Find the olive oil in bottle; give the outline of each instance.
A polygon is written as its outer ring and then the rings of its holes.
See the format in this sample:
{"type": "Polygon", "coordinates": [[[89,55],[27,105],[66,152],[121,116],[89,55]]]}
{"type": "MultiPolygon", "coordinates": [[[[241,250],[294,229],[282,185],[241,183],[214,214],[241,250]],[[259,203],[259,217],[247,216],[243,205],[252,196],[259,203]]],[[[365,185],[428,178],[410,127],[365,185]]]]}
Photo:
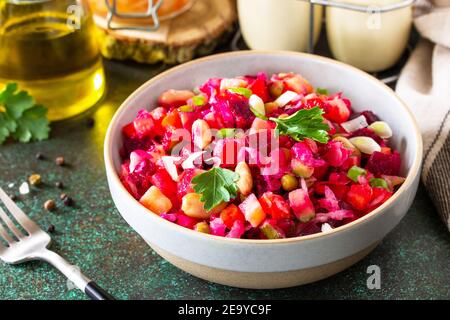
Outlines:
{"type": "MultiPolygon", "coordinates": [[[[22,14],[16,15],[3,21],[0,15],[0,87],[11,81],[17,82],[21,88],[28,90],[35,98],[38,103],[44,105],[49,109],[48,116],[50,120],[61,120],[79,114],[93,106],[103,95],[105,88],[103,67],[95,37],[95,25],[90,15],[80,18],[78,29],[69,23],[69,14],[62,10],[56,11],[48,10],[42,5],[43,10],[22,10],[22,14]]],[[[9,13],[8,6],[15,6],[7,3],[0,10],[9,13]]]]}

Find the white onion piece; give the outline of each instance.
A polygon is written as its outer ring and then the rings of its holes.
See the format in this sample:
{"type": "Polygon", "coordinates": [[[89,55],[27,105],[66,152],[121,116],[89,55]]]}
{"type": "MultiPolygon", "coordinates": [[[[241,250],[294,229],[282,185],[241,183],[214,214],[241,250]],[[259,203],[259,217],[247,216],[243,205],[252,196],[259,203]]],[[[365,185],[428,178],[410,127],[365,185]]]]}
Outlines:
{"type": "Polygon", "coordinates": [[[369,137],[365,136],[357,136],[359,137],[354,137],[349,139],[350,142],[363,153],[367,154],[371,154],[376,151],[378,152],[382,151],[380,146],[376,141],[369,137]]]}
{"type": "Polygon", "coordinates": [[[298,96],[299,95],[295,92],[291,91],[286,91],[277,98],[274,102],[278,107],[283,107],[293,100],[294,98],[298,96]]]}
{"type": "Polygon", "coordinates": [[[221,164],[221,159],[218,157],[215,156],[204,160],[205,163],[210,164],[212,163],[213,165],[213,167],[219,167],[221,164]]]}
{"type": "Polygon", "coordinates": [[[333,228],[327,223],[323,223],[321,227],[321,232],[325,232],[333,230],[333,228]]]}
{"type": "Polygon", "coordinates": [[[265,106],[263,101],[258,95],[252,94],[249,99],[249,104],[250,108],[254,110],[256,113],[264,116],[265,114],[265,106]]]}
{"type": "Polygon", "coordinates": [[[220,89],[221,91],[226,89],[231,88],[243,87],[247,86],[247,81],[246,81],[242,79],[232,78],[223,78],[220,83],[220,89]]]}
{"type": "Polygon", "coordinates": [[[183,169],[191,169],[195,168],[194,163],[195,160],[206,152],[207,151],[199,151],[191,153],[186,159],[185,159],[181,165],[183,169]]]}
{"type": "Polygon", "coordinates": [[[351,120],[341,123],[341,126],[349,133],[356,131],[363,128],[366,128],[368,125],[367,121],[364,115],[361,115],[351,120]]]}
{"type": "Polygon", "coordinates": [[[177,182],[179,178],[179,177],[176,164],[174,163],[179,161],[183,158],[179,157],[171,156],[162,156],[161,159],[163,165],[166,170],[171,177],[173,181],[177,182]]]}
{"type": "Polygon", "coordinates": [[[383,139],[387,139],[392,137],[392,130],[388,124],[386,122],[382,121],[375,121],[377,122],[373,122],[369,127],[370,128],[380,137],[383,139]]]}

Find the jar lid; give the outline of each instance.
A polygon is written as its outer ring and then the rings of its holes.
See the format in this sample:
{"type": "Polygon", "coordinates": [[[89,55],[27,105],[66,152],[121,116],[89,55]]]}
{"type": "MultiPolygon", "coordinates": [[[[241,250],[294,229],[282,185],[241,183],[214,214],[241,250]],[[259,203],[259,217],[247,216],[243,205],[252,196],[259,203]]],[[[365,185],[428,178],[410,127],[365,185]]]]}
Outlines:
{"type": "Polygon", "coordinates": [[[160,25],[160,21],[171,19],[191,8],[194,0],[89,0],[91,6],[95,17],[103,21],[107,29],[114,30],[130,30],[153,31],[157,30],[160,25]]]}

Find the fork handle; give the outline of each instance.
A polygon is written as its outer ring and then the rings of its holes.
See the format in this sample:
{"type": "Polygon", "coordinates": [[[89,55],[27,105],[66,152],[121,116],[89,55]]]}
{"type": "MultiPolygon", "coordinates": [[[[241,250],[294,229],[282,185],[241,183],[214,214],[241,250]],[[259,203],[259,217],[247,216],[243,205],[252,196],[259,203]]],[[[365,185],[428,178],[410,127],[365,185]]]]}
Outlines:
{"type": "Polygon", "coordinates": [[[85,293],[93,300],[115,300],[115,298],[99,286],[96,282],[92,281],[90,281],[86,286],[84,290],[85,293]]]}
{"type": "Polygon", "coordinates": [[[36,254],[36,258],[48,262],[60,271],[64,275],[77,287],[81,290],[85,292],[91,299],[96,300],[116,300],[113,296],[109,294],[103,289],[90,279],[83,274],[81,272],[78,267],[72,265],[58,254],[54,252],[47,249],[44,249],[36,254]]]}

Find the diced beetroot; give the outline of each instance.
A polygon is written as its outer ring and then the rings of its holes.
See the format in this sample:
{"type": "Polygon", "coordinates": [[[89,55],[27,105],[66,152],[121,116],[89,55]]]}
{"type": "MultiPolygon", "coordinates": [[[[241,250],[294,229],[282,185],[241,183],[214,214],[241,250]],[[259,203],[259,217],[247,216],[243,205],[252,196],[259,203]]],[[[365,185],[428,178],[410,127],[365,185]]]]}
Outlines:
{"type": "Polygon", "coordinates": [[[241,237],[245,232],[245,226],[243,221],[239,220],[235,220],[226,237],[231,238],[241,238],[241,237]]]}
{"type": "Polygon", "coordinates": [[[369,171],[376,175],[390,175],[395,176],[399,175],[400,171],[401,163],[401,159],[399,153],[395,151],[394,153],[390,154],[385,154],[381,152],[375,152],[370,156],[368,161],[366,167],[369,171]]]}
{"type": "Polygon", "coordinates": [[[137,133],[134,126],[134,122],[130,122],[132,123],[129,123],[122,128],[122,131],[125,136],[125,137],[130,138],[137,138],[137,133]]]}
{"type": "Polygon", "coordinates": [[[235,167],[238,162],[238,157],[239,149],[242,145],[236,139],[230,138],[227,138],[218,140],[214,147],[213,152],[213,156],[221,158],[221,166],[226,167],[235,167]]]}
{"type": "Polygon", "coordinates": [[[183,172],[180,176],[179,181],[177,185],[177,195],[180,200],[185,194],[194,192],[193,187],[192,189],[191,181],[195,175],[196,175],[202,172],[202,170],[198,169],[194,168],[196,169],[187,169],[183,171],[183,172]]]}
{"type": "Polygon", "coordinates": [[[302,189],[297,189],[289,193],[289,202],[295,216],[302,222],[306,222],[314,218],[315,214],[315,210],[313,205],[309,197],[308,192],[302,189]]]}
{"type": "Polygon", "coordinates": [[[360,157],[356,156],[349,156],[349,158],[341,165],[342,170],[347,171],[352,167],[354,166],[358,166],[359,167],[361,163],[361,161],[360,157]]]}
{"type": "Polygon", "coordinates": [[[271,217],[276,220],[283,219],[287,219],[291,218],[291,215],[289,206],[282,196],[274,194],[271,192],[266,192],[258,199],[265,213],[271,217]]]}
{"type": "Polygon", "coordinates": [[[323,157],[331,166],[335,167],[339,167],[343,165],[343,164],[348,158],[352,152],[351,150],[347,149],[343,146],[342,142],[336,141],[329,141],[327,144],[327,151],[323,156],[323,157]]]}
{"type": "Polygon", "coordinates": [[[225,236],[226,229],[226,225],[224,223],[221,218],[213,218],[210,222],[210,230],[212,235],[221,236],[225,236]]]}
{"type": "Polygon", "coordinates": [[[313,220],[306,223],[301,223],[297,224],[296,235],[299,236],[304,236],[321,232],[321,228],[319,224],[315,223],[317,222],[313,220]]]}
{"type": "Polygon", "coordinates": [[[271,152],[269,157],[270,161],[268,164],[261,167],[261,175],[271,175],[280,176],[289,171],[290,161],[290,152],[285,152],[285,150],[280,148],[276,148],[271,152]]]}
{"type": "Polygon", "coordinates": [[[176,223],[181,226],[191,229],[195,228],[194,227],[200,220],[188,216],[182,213],[178,213],[176,214],[177,218],[176,223]]]}
{"type": "Polygon", "coordinates": [[[177,183],[173,181],[171,177],[165,169],[161,168],[156,171],[156,172],[151,178],[151,180],[152,184],[160,189],[162,193],[168,197],[172,202],[172,203],[175,207],[177,203],[178,205],[177,192],[177,183]]]}
{"type": "Polygon", "coordinates": [[[346,201],[356,209],[362,211],[366,209],[370,202],[372,197],[372,188],[368,185],[352,185],[349,190],[346,197],[346,201]]]}
{"type": "Polygon", "coordinates": [[[220,212],[220,217],[226,226],[230,229],[232,228],[236,220],[237,221],[245,222],[245,218],[243,214],[237,206],[233,204],[230,204],[224,209],[220,212]]]}
{"type": "Polygon", "coordinates": [[[375,187],[376,188],[372,188],[373,193],[372,194],[371,200],[369,204],[368,211],[372,211],[373,210],[388,200],[393,194],[393,192],[391,192],[383,188],[375,187]]]}
{"type": "Polygon", "coordinates": [[[320,166],[324,164],[324,161],[319,159],[315,159],[312,151],[310,147],[307,142],[299,142],[295,144],[294,145],[291,150],[291,158],[299,160],[303,163],[308,166],[315,167],[320,166]]]}
{"type": "Polygon", "coordinates": [[[213,112],[215,111],[210,111],[204,115],[204,119],[208,124],[210,127],[211,128],[216,129],[220,129],[225,128],[225,125],[222,118],[219,113],[213,112]]]}
{"type": "Polygon", "coordinates": [[[331,184],[330,183],[330,188],[333,192],[337,199],[338,198],[340,200],[344,200],[350,187],[345,185],[331,184]]]}
{"type": "Polygon", "coordinates": [[[366,110],[365,111],[354,113],[350,118],[350,120],[358,117],[361,115],[363,115],[366,119],[366,120],[369,125],[374,122],[379,121],[379,119],[372,111],[366,110]]]}
{"type": "Polygon", "coordinates": [[[340,209],[339,204],[339,202],[336,197],[332,190],[329,187],[325,186],[324,191],[325,195],[325,199],[319,199],[318,202],[320,206],[330,212],[335,211],[340,209]]]}
{"type": "Polygon", "coordinates": [[[187,104],[187,101],[194,96],[194,92],[187,90],[175,90],[171,89],[162,93],[158,99],[158,105],[162,107],[169,108],[176,108],[187,104]]]}
{"type": "Polygon", "coordinates": [[[324,107],[324,103],[322,99],[317,97],[315,97],[313,98],[305,99],[304,103],[303,101],[303,107],[307,109],[310,109],[316,107],[320,107],[322,110],[324,107]]]}
{"type": "Polygon", "coordinates": [[[318,222],[324,223],[329,221],[330,220],[334,220],[341,221],[345,219],[351,219],[355,217],[353,211],[349,210],[336,210],[326,213],[318,213],[315,218],[314,220],[318,222]]]}
{"type": "Polygon", "coordinates": [[[277,226],[283,231],[286,236],[287,237],[291,237],[295,236],[296,226],[296,225],[293,219],[280,219],[278,220],[277,221],[277,226]]]}
{"type": "Polygon", "coordinates": [[[138,113],[134,121],[133,120],[134,127],[139,138],[150,137],[154,136],[154,130],[155,124],[153,119],[150,113],[143,109],[138,111],[138,113]]]}
{"type": "Polygon", "coordinates": [[[207,96],[208,100],[218,94],[218,93],[220,89],[221,78],[210,78],[210,79],[199,87],[199,90],[205,94],[207,96]]]}
{"type": "Polygon", "coordinates": [[[268,88],[266,83],[267,77],[267,75],[263,73],[259,73],[254,81],[250,83],[248,87],[252,92],[254,94],[260,97],[265,103],[269,101],[270,98],[268,88]]]}
{"type": "Polygon", "coordinates": [[[317,180],[321,180],[327,175],[329,168],[329,164],[324,161],[325,162],[321,165],[314,168],[314,170],[313,177],[317,179],[317,180]]]}
{"type": "Polygon", "coordinates": [[[350,109],[345,100],[339,97],[335,97],[335,98],[331,100],[327,100],[324,107],[325,112],[324,117],[329,120],[333,122],[335,122],[339,124],[348,120],[350,116],[350,109]]]}
{"type": "Polygon", "coordinates": [[[167,114],[167,110],[161,106],[150,111],[150,113],[154,121],[154,129],[155,135],[157,135],[161,136],[164,134],[164,130],[162,126],[162,121],[167,114]]]}
{"type": "Polygon", "coordinates": [[[140,174],[142,173],[148,175],[148,176],[154,173],[155,169],[155,164],[150,160],[152,160],[152,156],[148,153],[146,151],[140,150],[134,150],[134,151],[130,153],[129,172],[132,173],[136,173],[140,174]]]}
{"type": "Polygon", "coordinates": [[[196,112],[183,112],[179,111],[178,113],[179,113],[180,120],[183,128],[190,131],[195,120],[199,119],[199,114],[196,112]]]}
{"type": "Polygon", "coordinates": [[[172,213],[163,213],[159,215],[161,216],[160,217],[171,222],[176,222],[177,219],[177,215],[172,213]]]}

